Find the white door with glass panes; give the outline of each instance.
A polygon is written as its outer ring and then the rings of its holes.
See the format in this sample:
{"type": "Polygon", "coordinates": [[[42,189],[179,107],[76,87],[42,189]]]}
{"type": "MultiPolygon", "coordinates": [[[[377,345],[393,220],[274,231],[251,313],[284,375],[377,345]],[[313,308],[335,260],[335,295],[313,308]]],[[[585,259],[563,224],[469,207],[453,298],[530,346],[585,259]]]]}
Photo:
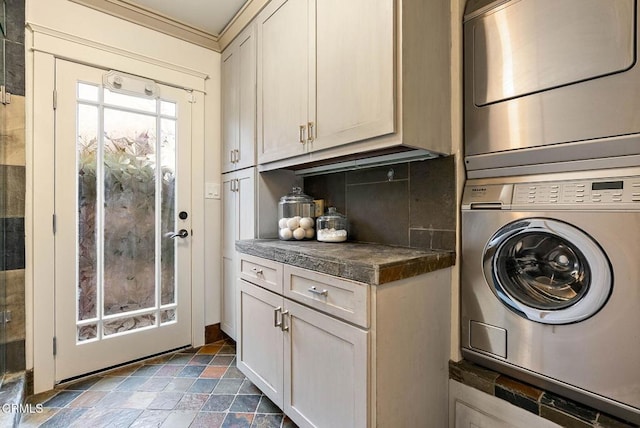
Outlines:
{"type": "Polygon", "coordinates": [[[191,344],[191,224],[190,213],[191,105],[189,92],[138,77],[56,59],[55,204],[55,380],[60,381],[151,355],[191,344]]]}

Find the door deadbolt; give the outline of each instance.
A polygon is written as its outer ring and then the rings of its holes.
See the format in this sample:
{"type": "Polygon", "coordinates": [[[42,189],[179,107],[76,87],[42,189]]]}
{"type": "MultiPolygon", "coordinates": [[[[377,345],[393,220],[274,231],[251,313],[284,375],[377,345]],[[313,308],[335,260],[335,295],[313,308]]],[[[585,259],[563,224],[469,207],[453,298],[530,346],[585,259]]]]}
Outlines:
{"type": "Polygon", "coordinates": [[[178,215],[178,217],[182,220],[186,220],[188,217],[188,213],[185,211],[181,211],[178,215]]]}

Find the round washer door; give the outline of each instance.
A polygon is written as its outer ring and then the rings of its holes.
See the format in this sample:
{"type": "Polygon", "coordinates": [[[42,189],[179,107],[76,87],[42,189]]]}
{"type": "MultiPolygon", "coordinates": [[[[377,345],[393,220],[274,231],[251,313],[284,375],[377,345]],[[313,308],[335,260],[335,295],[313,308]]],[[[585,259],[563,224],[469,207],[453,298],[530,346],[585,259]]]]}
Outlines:
{"type": "Polygon", "coordinates": [[[528,218],[507,224],[495,233],[485,247],[483,259],[484,275],[493,292],[509,309],[526,319],[547,324],[565,324],[581,321],[595,314],[607,301],[612,289],[612,274],[609,260],[599,245],[583,231],[569,224],[557,220],[542,218],[528,218]]]}

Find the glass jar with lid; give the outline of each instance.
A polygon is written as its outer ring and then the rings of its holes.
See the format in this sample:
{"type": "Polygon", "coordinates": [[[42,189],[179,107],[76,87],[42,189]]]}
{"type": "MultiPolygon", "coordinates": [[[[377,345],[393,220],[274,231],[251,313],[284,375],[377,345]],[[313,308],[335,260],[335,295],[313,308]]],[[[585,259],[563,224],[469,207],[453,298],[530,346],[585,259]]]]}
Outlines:
{"type": "Polygon", "coordinates": [[[316,222],[317,234],[317,240],[324,242],[343,242],[347,240],[348,231],[347,224],[347,217],[337,212],[335,207],[329,207],[327,212],[325,215],[318,217],[316,222]]]}
{"type": "Polygon", "coordinates": [[[307,240],[315,238],[315,207],[313,198],[303,193],[300,187],[293,187],[292,192],[287,195],[280,198],[278,209],[278,214],[279,239],[284,240],[307,240]]]}

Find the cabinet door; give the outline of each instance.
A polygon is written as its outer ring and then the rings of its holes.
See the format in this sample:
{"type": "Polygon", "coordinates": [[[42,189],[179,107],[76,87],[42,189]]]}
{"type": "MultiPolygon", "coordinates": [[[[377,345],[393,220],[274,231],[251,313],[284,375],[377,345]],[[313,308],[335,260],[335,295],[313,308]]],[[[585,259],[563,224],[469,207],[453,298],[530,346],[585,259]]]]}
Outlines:
{"type": "Polygon", "coordinates": [[[395,114],[394,83],[394,0],[316,0],[315,15],[315,48],[316,70],[315,85],[311,85],[315,92],[315,137],[313,151],[374,137],[394,132],[395,114]]]}
{"type": "Polygon", "coordinates": [[[455,407],[455,428],[513,428],[513,426],[495,417],[478,411],[460,402],[456,402],[455,407]]]}
{"type": "Polygon", "coordinates": [[[239,69],[240,55],[234,44],[226,49],[222,56],[221,75],[222,83],[221,87],[222,109],[222,150],[221,154],[222,162],[222,172],[234,171],[235,167],[235,151],[238,147],[239,141],[239,122],[240,118],[239,87],[239,69]]]}
{"type": "Polygon", "coordinates": [[[455,428],[518,428],[525,427],[548,428],[561,428],[559,425],[501,399],[450,379],[449,384],[449,403],[450,427],[455,428]]]}
{"type": "Polygon", "coordinates": [[[222,246],[222,279],[221,302],[221,329],[232,338],[236,339],[236,282],[239,275],[237,256],[235,249],[235,241],[239,239],[250,239],[255,237],[255,168],[249,168],[231,173],[223,174],[223,199],[222,246]]]}
{"type": "Polygon", "coordinates": [[[255,236],[256,213],[255,168],[249,168],[237,172],[236,191],[238,224],[237,229],[236,240],[249,239],[253,239],[255,236]]]}
{"type": "Polygon", "coordinates": [[[281,315],[283,299],[282,297],[242,280],[238,280],[239,288],[239,317],[237,351],[237,367],[266,395],[277,405],[282,408],[283,404],[283,334],[280,328],[275,325],[276,321],[281,320],[281,315]]]}
{"type": "Polygon", "coordinates": [[[238,57],[239,62],[238,79],[239,93],[238,97],[239,101],[239,131],[238,152],[236,158],[236,168],[239,169],[255,166],[256,126],[256,57],[255,35],[254,26],[250,26],[239,36],[238,57]]]}
{"type": "Polygon", "coordinates": [[[222,171],[227,172],[248,167],[255,165],[255,135],[256,113],[256,62],[255,35],[254,26],[248,26],[238,37],[223,53],[221,70],[222,78],[222,171]]]}
{"type": "Polygon", "coordinates": [[[307,0],[274,0],[268,4],[258,17],[258,156],[259,163],[277,160],[304,153],[306,149],[306,128],[308,120],[309,44],[309,4],[307,0]]]}
{"type": "Polygon", "coordinates": [[[367,427],[367,407],[368,333],[365,331],[316,311],[285,299],[285,309],[289,311],[285,319],[285,324],[288,328],[284,335],[284,412],[301,427],[367,427]]]}
{"type": "Polygon", "coordinates": [[[235,241],[238,234],[238,208],[236,186],[236,173],[223,174],[222,187],[222,203],[223,207],[222,230],[222,276],[221,299],[221,329],[231,337],[235,339],[235,287],[237,274],[236,263],[235,241]]]}

